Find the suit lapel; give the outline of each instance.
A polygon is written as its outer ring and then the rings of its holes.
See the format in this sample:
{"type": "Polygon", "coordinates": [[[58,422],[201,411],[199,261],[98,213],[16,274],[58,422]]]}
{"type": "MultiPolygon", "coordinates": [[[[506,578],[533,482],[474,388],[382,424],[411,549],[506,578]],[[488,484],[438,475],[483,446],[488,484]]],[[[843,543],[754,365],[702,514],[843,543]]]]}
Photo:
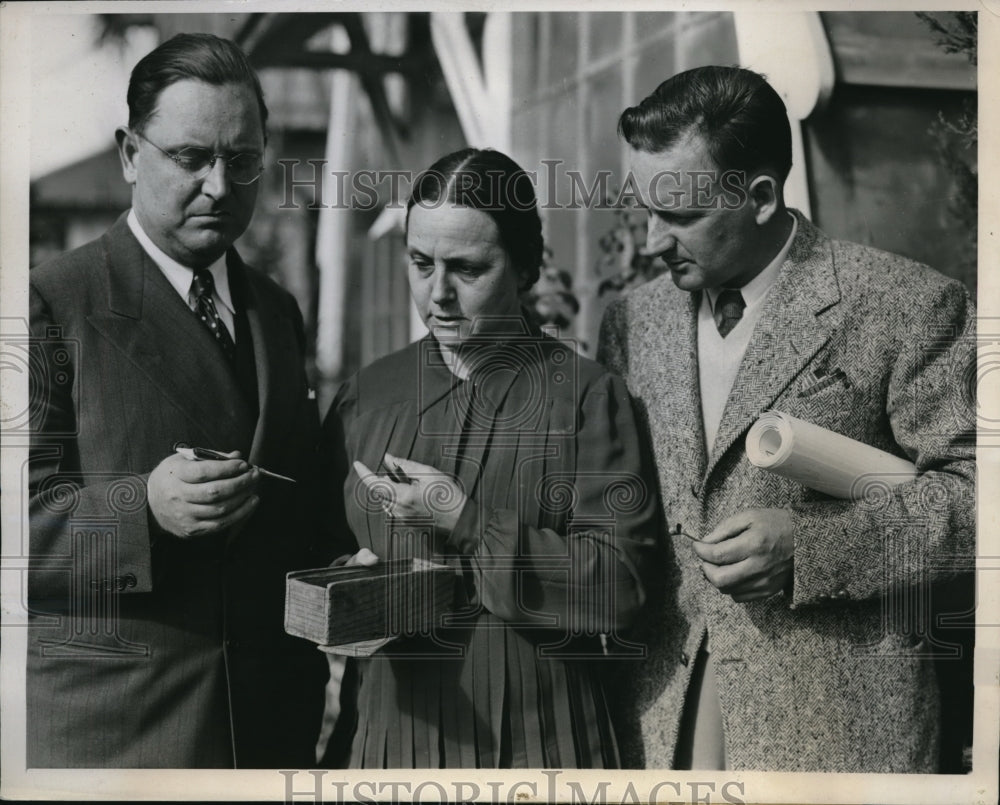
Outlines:
{"type": "Polygon", "coordinates": [[[206,442],[205,446],[223,449],[247,449],[240,441],[240,434],[249,431],[249,413],[225,358],[205,328],[200,326],[188,307],[134,238],[123,215],[105,236],[105,253],[107,262],[108,314],[92,314],[87,320],[162,392],[163,397],[177,407],[206,442]]]}
{"type": "Polygon", "coordinates": [[[703,485],[720,459],[733,444],[776,399],[828,340],[835,323],[819,318],[820,314],[838,303],[840,296],[829,240],[797,212],[798,231],[777,281],[767,298],[762,313],[743,358],[725,407],[703,479],[703,485]]]}
{"type": "Polygon", "coordinates": [[[246,314],[253,344],[259,400],[259,414],[250,453],[250,462],[267,466],[269,457],[274,455],[286,441],[286,436],[295,415],[294,404],[296,393],[305,393],[305,389],[300,389],[300,365],[292,358],[300,353],[293,342],[294,334],[274,294],[264,293],[256,279],[245,267],[235,251],[229,253],[230,266],[241,274],[246,304],[246,314]]]}

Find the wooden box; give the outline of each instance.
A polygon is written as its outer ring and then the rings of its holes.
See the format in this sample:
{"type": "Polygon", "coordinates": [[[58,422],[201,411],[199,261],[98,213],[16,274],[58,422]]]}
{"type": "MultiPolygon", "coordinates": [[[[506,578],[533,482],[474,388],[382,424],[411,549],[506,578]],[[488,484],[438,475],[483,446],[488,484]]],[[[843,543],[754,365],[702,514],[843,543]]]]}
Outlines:
{"type": "Polygon", "coordinates": [[[436,619],[453,607],[457,569],[416,558],[379,561],[371,566],[356,565],[302,570],[289,573],[286,578],[285,631],[324,646],[336,646],[428,632],[436,619]]]}

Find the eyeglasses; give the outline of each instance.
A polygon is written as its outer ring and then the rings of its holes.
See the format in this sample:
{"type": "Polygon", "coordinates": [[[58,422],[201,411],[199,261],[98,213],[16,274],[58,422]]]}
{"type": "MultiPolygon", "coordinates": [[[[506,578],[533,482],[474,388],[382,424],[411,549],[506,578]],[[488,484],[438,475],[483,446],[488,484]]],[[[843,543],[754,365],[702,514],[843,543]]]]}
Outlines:
{"type": "Polygon", "coordinates": [[[169,152],[154,143],[139,132],[134,133],[169,158],[182,170],[190,175],[192,179],[201,179],[207,176],[214,167],[219,158],[225,160],[228,180],[237,185],[248,185],[253,183],[260,177],[264,170],[260,154],[242,153],[231,156],[213,153],[210,149],[192,146],[186,147],[174,153],[169,152]]]}

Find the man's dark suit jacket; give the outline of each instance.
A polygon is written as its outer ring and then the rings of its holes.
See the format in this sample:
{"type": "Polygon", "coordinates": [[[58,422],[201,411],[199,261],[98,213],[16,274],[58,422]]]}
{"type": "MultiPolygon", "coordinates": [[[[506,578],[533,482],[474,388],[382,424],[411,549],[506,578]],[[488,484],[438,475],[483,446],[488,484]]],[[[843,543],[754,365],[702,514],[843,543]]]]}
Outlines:
{"type": "Polygon", "coordinates": [[[309,394],[303,366],[304,336],[301,316],[293,297],[229,252],[229,276],[253,346],[258,402],[241,392],[236,375],[209,334],[137,242],[122,216],[103,237],[30,272],[33,438],[29,470],[31,570],[29,576],[30,625],[27,670],[28,767],[298,767],[315,765],[314,748],[322,714],[326,664],[317,650],[283,631],[284,573],[317,564],[316,532],[309,521],[309,479],[313,477],[318,411],[309,394]],[[251,462],[300,480],[295,484],[264,478],[257,511],[241,526],[217,537],[185,540],[163,533],[152,522],[146,506],[146,480],[176,441],[228,451],[239,449],[251,462]]]}

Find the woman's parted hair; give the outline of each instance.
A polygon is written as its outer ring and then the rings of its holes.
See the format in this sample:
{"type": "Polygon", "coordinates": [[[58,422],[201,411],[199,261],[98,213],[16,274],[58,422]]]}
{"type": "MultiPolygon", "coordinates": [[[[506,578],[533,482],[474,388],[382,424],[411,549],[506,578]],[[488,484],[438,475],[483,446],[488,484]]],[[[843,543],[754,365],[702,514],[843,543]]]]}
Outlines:
{"type": "Polygon", "coordinates": [[[516,162],[501,152],[490,149],[465,148],[442,157],[418,176],[414,183],[407,206],[407,227],[410,212],[416,203],[431,209],[447,203],[483,211],[492,218],[498,228],[502,244],[511,260],[520,279],[521,291],[530,288],[539,278],[544,246],[541,223],[532,179],[516,162]]]}
{"type": "Polygon", "coordinates": [[[213,85],[236,84],[251,87],[256,97],[260,112],[262,128],[266,129],[268,113],[259,79],[243,51],[231,41],[206,33],[180,33],[163,43],[140,60],[133,68],[127,93],[129,112],[129,127],[140,132],[155,111],[160,94],[171,84],[184,80],[198,80],[213,85]]]}
{"type": "Polygon", "coordinates": [[[666,80],[636,106],[627,108],[620,117],[617,131],[633,149],[650,153],[659,153],[670,148],[691,132],[699,134],[720,170],[742,170],[749,174],[765,168],[771,169],[782,182],[788,177],[792,158],[791,131],[784,102],[762,74],[738,67],[707,66],[684,71],[666,80]]]}

